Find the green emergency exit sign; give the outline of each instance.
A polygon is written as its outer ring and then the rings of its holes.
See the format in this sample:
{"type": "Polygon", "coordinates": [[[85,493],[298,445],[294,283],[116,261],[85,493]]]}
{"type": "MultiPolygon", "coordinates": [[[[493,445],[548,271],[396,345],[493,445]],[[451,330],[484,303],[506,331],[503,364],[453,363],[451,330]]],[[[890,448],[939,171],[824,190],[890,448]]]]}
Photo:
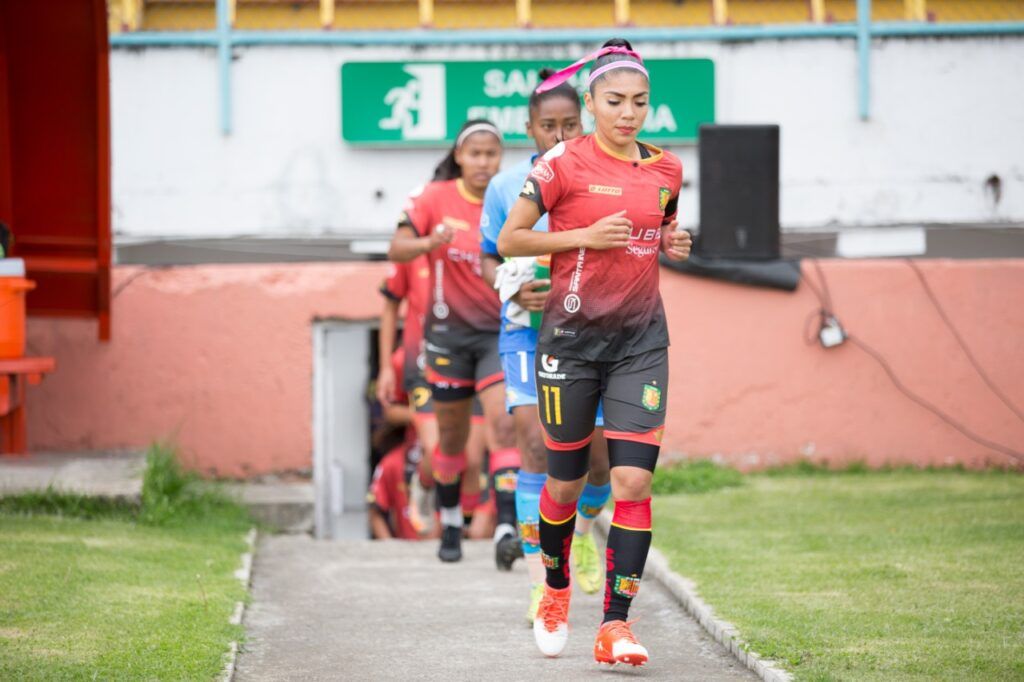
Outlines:
{"type": "MultiPolygon", "coordinates": [[[[523,131],[528,116],[527,99],[538,82],[537,72],[543,67],[553,65],[550,61],[518,60],[514,61],[348,62],[341,66],[341,132],[343,140],[354,145],[398,147],[409,146],[448,146],[463,123],[468,118],[485,118],[497,125],[508,143],[531,144],[523,131]]],[[[695,142],[700,124],[714,122],[715,110],[714,63],[707,59],[652,59],[645,62],[651,76],[651,106],[641,138],[654,143],[695,142]]],[[[586,77],[585,70],[574,77],[574,84],[582,92],[586,77]]],[[[584,110],[585,128],[589,131],[593,124],[584,110]]]]}

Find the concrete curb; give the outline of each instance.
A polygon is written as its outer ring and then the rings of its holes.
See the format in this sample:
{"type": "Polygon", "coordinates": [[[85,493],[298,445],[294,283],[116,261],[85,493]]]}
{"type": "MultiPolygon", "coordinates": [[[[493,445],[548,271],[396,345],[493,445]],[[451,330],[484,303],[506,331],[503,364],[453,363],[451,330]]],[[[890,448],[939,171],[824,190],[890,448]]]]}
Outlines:
{"type": "MultiPolygon", "coordinates": [[[[740,662],[766,682],[791,682],[793,678],[790,673],[776,666],[775,662],[764,658],[748,649],[746,644],[739,636],[737,628],[729,623],[716,617],[711,607],[698,596],[695,582],[672,571],[666,557],[653,546],[649,552],[643,577],[651,577],[660,583],[714,640],[718,642],[734,655],[740,662]]],[[[595,525],[606,538],[610,526],[611,516],[607,509],[599,516],[595,525]]]]}
{"type": "MultiPolygon", "coordinates": [[[[247,592],[250,585],[252,564],[257,533],[256,528],[251,528],[245,536],[247,551],[241,555],[241,567],[234,572],[235,577],[241,582],[247,592]]],[[[223,682],[232,682],[234,675],[239,648],[238,641],[232,641],[229,646],[226,662],[219,679],[223,682]]],[[[238,601],[229,620],[230,625],[241,625],[245,610],[245,601],[238,601]]]]}

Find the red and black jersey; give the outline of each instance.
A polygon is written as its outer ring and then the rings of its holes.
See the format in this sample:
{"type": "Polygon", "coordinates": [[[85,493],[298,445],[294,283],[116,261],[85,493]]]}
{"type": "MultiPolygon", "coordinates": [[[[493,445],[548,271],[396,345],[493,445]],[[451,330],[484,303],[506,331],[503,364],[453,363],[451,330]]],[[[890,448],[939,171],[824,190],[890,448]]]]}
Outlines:
{"type": "Polygon", "coordinates": [[[496,291],[485,283],[481,276],[480,218],[483,202],[464,189],[461,179],[429,183],[419,195],[412,197],[398,224],[409,226],[420,236],[427,236],[442,224],[455,235],[452,242],[437,248],[427,254],[430,272],[429,302],[426,325],[429,332],[446,333],[462,331],[498,332],[500,325],[500,302],[496,291]]]}
{"type": "Polygon", "coordinates": [[[422,256],[406,263],[393,263],[387,277],[379,289],[383,295],[397,302],[408,300],[402,339],[402,347],[407,360],[406,367],[412,368],[422,350],[422,346],[425,316],[430,296],[430,267],[426,257],[422,256]]]}
{"type": "Polygon", "coordinates": [[[421,538],[417,522],[412,513],[409,497],[409,486],[412,476],[416,475],[417,463],[409,457],[412,451],[406,442],[393,449],[383,457],[374,472],[368,496],[368,502],[374,505],[384,515],[395,539],[416,540],[421,538]]]}
{"type": "Polygon", "coordinates": [[[669,340],[659,286],[658,258],[661,244],[661,228],[674,218],[682,179],[682,167],[678,157],[650,145],[640,144],[641,159],[633,160],[608,149],[592,134],[557,145],[539,160],[525,183],[521,196],[536,202],[542,213],[548,212],[551,233],[587,227],[599,219],[625,209],[633,226],[629,247],[607,250],[578,250],[553,254],[551,265],[552,288],[545,309],[538,347],[543,353],[592,361],[613,361],[668,346],[669,340]]]}

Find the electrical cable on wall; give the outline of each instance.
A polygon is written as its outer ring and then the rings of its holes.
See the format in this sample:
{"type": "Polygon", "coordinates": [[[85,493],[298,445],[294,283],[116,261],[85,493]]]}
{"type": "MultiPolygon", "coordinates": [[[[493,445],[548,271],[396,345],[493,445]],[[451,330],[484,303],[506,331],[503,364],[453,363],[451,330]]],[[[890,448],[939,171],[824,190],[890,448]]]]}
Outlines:
{"type": "Polygon", "coordinates": [[[927,410],[970,440],[982,446],[1024,463],[1024,453],[1005,446],[978,435],[933,404],[914,392],[904,385],[882,353],[858,337],[848,333],[843,329],[833,311],[831,296],[826,276],[817,259],[810,259],[814,266],[821,286],[815,286],[807,277],[803,278],[818,300],[820,307],[816,314],[820,315],[820,324],[817,338],[824,348],[834,347],[846,340],[851,341],[854,345],[878,363],[896,388],[907,398],[927,410]],[[833,342],[837,337],[839,342],[833,342]]]}
{"type": "Polygon", "coordinates": [[[994,394],[1024,423],[1024,414],[995,384],[981,366],[969,348],[931,288],[924,274],[913,260],[908,258],[904,260],[917,276],[923,288],[942,319],[958,343],[960,347],[980,377],[994,394]]]}

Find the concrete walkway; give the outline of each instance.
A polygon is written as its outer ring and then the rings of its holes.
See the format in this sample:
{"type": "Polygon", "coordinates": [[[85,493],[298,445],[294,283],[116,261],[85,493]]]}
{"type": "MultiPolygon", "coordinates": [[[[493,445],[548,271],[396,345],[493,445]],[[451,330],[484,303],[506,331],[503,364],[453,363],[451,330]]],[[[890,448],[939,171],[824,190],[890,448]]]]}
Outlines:
{"type": "Polygon", "coordinates": [[[265,536],[258,546],[253,575],[253,600],[244,620],[248,635],[237,665],[235,680],[565,680],[639,677],[648,680],[750,681],[757,678],[714,641],[652,580],[645,581],[634,606],[635,631],[651,652],[652,660],[644,669],[598,667],[592,658],[593,637],[600,619],[601,596],[576,593],[570,622],[574,628],[567,651],[559,659],[546,659],[535,646],[524,617],[527,595],[525,568],[520,560],[511,574],[495,570],[489,541],[464,545],[466,556],[460,564],[443,565],[434,557],[435,543],[316,541],[305,535],[265,536]]]}

